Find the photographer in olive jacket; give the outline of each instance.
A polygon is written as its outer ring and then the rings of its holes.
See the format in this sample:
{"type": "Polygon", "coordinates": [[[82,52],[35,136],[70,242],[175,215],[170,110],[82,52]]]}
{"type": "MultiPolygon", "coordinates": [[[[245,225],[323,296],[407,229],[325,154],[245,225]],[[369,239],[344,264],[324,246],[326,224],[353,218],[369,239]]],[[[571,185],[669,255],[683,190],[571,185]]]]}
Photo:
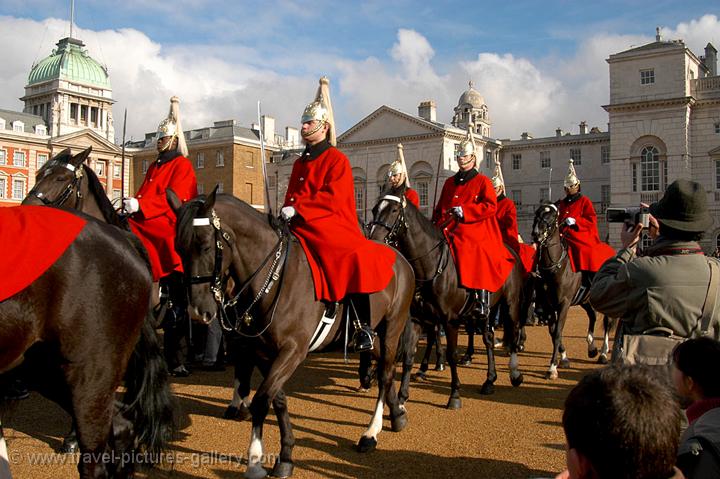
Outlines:
{"type": "MultiPolygon", "coordinates": [[[[705,309],[709,320],[706,334],[715,339],[720,339],[720,300],[716,301],[717,287],[710,289],[711,271],[710,261],[719,262],[704,255],[698,242],[704,232],[712,227],[713,221],[708,210],[706,192],[699,183],[680,178],[671,184],[660,201],[651,205],[649,235],[656,240],[639,258],[635,253],[644,226],[640,224],[624,227],[621,236],[622,248],[615,257],[606,261],[596,275],[590,291],[590,302],[596,310],[611,317],[620,318],[621,322],[615,341],[613,361],[622,357],[623,334],[644,335],[655,328],[681,338],[702,336],[701,318],[705,309]],[[704,308],[707,299],[709,305],[714,303],[714,308],[704,308]]],[[[713,267],[713,275],[718,275],[718,267],[713,267]]]]}

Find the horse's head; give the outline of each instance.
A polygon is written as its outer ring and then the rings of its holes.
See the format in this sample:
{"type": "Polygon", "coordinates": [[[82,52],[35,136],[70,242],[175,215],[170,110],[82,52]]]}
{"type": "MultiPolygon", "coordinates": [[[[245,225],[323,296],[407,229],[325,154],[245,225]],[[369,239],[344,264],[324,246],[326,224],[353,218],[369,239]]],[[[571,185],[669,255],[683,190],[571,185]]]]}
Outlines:
{"type": "Polygon", "coordinates": [[[222,303],[232,258],[229,251],[233,241],[232,232],[223,228],[214,208],[215,204],[217,186],[207,198],[201,196],[183,204],[171,189],[167,191],[168,202],[177,215],[176,249],[182,258],[186,276],[190,278],[189,301],[195,318],[208,322],[214,318],[218,312],[218,304],[222,303]]]}
{"type": "Polygon", "coordinates": [[[38,170],[36,177],[36,183],[21,204],[42,204],[56,206],[63,205],[73,194],[78,200],[83,197],[80,188],[84,173],[83,164],[87,159],[93,148],[89,147],[74,156],[69,148],[62,151],[38,170]]]}
{"type": "Polygon", "coordinates": [[[402,186],[397,188],[385,189],[381,194],[379,201],[373,208],[373,220],[369,223],[370,229],[368,237],[375,240],[383,241],[388,244],[396,245],[399,237],[405,233],[407,229],[407,223],[405,217],[405,209],[407,205],[407,201],[404,194],[406,188],[402,186]]]}
{"type": "Polygon", "coordinates": [[[540,244],[544,244],[558,228],[557,220],[559,215],[558,208],[552,203],[547,202],[540,205],[535,212],[532,230],[532,235],[533,241],[540,244]]]}

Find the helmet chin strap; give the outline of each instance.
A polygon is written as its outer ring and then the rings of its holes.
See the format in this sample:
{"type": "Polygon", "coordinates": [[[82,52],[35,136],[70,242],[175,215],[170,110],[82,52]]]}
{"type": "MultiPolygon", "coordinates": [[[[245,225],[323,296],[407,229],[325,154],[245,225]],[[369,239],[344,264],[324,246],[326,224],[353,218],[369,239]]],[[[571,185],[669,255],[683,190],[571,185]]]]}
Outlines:
{"type": "Polygon", "coordinates": [[[171,137],[170,141],[169,141],[164,145],[166,146],[161,147],[159,151],[162,152],[168,151],[171,147],[173,143],[175,138],[177,138],[177,137],[174,133],[171,137]]]}
{"type": "Polygon", "coordinates": [[[301,130],[301,134],[303,138],[306,138],[314,134],[320,130],[325,125],[325,121],[318,121],[316,127],[311,130],[307,132],[302,132],[301,130]]]}
{"type": "MultiPolygon", "coordinates": [[[[459,166],[465,166],[469,164],[470,162],[474,162],[475,160],[474,156],[470,155],[470,159],[466,161],[463,162],[459,161],[458,162],[459,166]]],[[[458,161],[459,160],[460,157],[458,157],[458,161]]]]}

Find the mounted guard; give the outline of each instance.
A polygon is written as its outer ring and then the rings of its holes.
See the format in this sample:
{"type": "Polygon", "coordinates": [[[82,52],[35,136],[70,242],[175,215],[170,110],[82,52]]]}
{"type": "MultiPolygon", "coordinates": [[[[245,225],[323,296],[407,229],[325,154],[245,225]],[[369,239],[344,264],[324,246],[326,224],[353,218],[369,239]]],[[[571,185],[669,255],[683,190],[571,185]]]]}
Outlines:
{"type": "Polygon", "coordinates": [[[386,246],[366,239],[358,224],[351,166],[346,156],[335,147],[335,127],[329,92],[329,79],[322,77],[315,100],[306,107],[302,116],[301,134],[306,147],[301,157],[294,163],[281,215],[282,219],[289,222],[290,228],[298,239],[306,254],[312,273],[316,299],[332,304],[348,298],[357,315],[354,324],[353,346],[358,352],[372,349],[375,334],[369,325],[370,309],[368,294],[385,289],[392,277],[396,253],[386,246]]]}
{"type": "Polygon", "coordinates": [[[583,285],[587,288],[591,282],[594,275],[605,261],[615,255],[615,251],[607,244],[600,240],[597,225],[597,215],[589,198],[580,193],[581,188],[580,181],[575,171],[573,158],[569,162],[568,173],[564,181],[565,198],[557,201],[556,205],[559,212],[558,223],[561,228],[561,233],[568,246],[572,270],[583,273],[583,285]]]}
{"type": "Polygon", "coordinates": [[[397,149],[397,158],[390,166],[388,173],[388,181],[391,189],[396,189],[404,186],[404,195],[407,200],[408,201],[415,205],[416,208],[419,208],[419,195],[415,190],[411,188],[407,169],[404,157],[402,144],[398,142],[397,149]]]}
{"type": "Polygon", "coordinates": [[[132,230],[142,241],[148,253],[155,282],[160,281],[161,289],[169,295],[168,311],[172,311],[175,319],[172,323],[166,322],[164,341],[167,361],[172,374],[176,376],[186,376],[190,374],[187,368],[189,348],[189,317],[187,313],[187,294],[184,282],[182,261],[175,249],[176,216],[167,202],[166,190],[171,188],[184,203],[197,196],[197,181],[193,167],[188,157],[188,151],[180,119],[178,96],[170,98],[170,110],[168,116],[158,125],[157,138],[158,158],[149,167],[144,180],[135,197],[124,198],[123,203],[132,230]]]}
{"type": "Polygon", "coordinates": [[[469,291],[474,302],[472,309],[482,319],[488,318],[490,293],[501,288],[513,267],[514,259],[511,253],[504,246],[496,218],[497,200],[490,179],[475,169],[477,162],[476,154],[477,150],[471,129],[469,128],[466,139],[462,141],[456,154],[459,171],[452,177],[445,181],[440,198],[433,213],[433,222],[441,228],[451,247],[459,275],[460,284],[469,291]]]}

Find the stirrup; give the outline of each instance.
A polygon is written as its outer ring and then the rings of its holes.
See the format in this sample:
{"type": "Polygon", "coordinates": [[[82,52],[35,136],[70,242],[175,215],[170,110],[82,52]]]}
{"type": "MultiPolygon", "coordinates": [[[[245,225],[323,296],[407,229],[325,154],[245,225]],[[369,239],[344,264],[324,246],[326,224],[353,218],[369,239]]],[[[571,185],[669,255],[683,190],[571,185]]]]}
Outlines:
{"type": "Polygon", "coordinates": [[[374,345],[374,340],[375,332],[371,330],[365,324],[355,330],[354,334],[352,339],[355,352],[362,352],[372,350],[374,345]]]}

